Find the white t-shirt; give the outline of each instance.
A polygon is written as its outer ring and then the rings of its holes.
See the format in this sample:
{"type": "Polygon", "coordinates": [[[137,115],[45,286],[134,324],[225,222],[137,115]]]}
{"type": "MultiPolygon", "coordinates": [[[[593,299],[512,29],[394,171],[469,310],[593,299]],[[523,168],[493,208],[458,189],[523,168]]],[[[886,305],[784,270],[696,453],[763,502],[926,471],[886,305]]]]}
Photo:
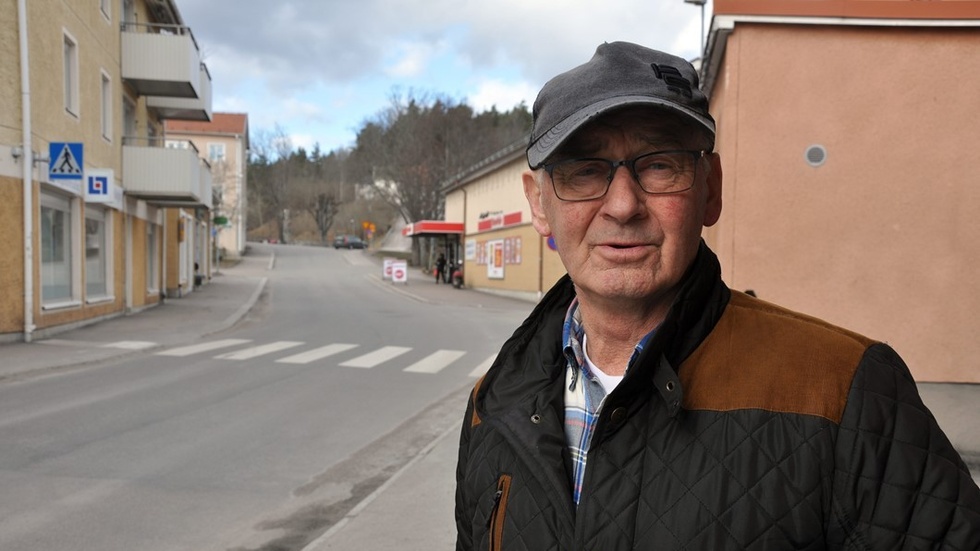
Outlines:
{"type": "Polygon", "coordinates": [[[583,340],[582,345],[585,361],[590,371],[602,385],[605,390],[607,395],[613,391],[623,379],[624,375],[608,375],[600,368],[593,363],[589,357],[587,350],[587,335],[583,334],[583,340]]]}

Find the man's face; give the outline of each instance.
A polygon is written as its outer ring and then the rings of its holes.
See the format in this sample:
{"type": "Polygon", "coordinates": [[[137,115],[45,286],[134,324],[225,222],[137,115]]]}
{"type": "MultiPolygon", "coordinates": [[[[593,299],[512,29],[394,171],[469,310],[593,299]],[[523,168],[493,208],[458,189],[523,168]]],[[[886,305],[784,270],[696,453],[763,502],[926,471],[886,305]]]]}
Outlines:
{"type": "MultiPolygon", "coordinates": [[[[702,226],[714,225],[721,212],[721,169],[719,156],[712,154],[697,162],[694,186],[687,191],[664,195],[651,195],[642,190],[626,167],[618,167],[606,195],[597,199],[579,202],[562,201],[556,195],[550,178],[544,170],[526,172],[523,177],[525,192],[530,205],[534,227],[542,236],[553,236],[560,256],[583,301],[642,301],[649,305],[672,300],[675,288],[697,254],[702,226]]],[[[702,148],[678,133],[678,125],[662,123],[647,111],[640,117],[632,110],[606,116],[579,130],[552,160],[593,157],[615,160],[630,159],[653,151],[702,148]]]]}

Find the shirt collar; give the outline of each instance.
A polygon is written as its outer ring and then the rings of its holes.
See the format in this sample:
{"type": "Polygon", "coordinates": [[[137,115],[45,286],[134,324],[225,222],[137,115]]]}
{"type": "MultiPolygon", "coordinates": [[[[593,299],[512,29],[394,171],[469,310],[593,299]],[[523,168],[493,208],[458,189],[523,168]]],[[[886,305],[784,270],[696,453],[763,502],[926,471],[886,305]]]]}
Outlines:
{"type": "MultiPolygon", "coordinates": [[[[592,379],[585,357],[583,346],[585,332],[580,313],[578,300],[576,296],[571,302],[566,313],[562,334],[563,352],[566,358],[568,367],[572,371],[569,389],[573,390],[578,381],[580,373],[592,379]]],[[[633,365],[652,336],[656,333],[658,327],[646,334],[636,345],[628,363],[627,370],[633,365]]]]}

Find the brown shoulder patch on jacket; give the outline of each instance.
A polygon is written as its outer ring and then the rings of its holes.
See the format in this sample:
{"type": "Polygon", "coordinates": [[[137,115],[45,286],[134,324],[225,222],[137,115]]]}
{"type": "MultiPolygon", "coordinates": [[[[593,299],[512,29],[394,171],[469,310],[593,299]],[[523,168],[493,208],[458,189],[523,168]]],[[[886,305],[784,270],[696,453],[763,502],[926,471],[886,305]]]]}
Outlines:
{"type": "Polygon", "coordinates": [[[717,410],[754,409],[821,416],[837,423],[841,419],[854,373],[865,351],[874,341],[815,318],[796,313],[734,291],[728,306],[711,334],[681,366],[679,376],[684,388],[684,405],[686,409],[717,410]]]}
{"type": "Polygon", "coordinates": [[[477,397],[480,388],[486,376],[487,375],[483,375],[477,381],[471,393],[471,406],[472,412],[470,421],[471,423],[470,427],[474,428],[482,422],[477,411],[477,397]]]}

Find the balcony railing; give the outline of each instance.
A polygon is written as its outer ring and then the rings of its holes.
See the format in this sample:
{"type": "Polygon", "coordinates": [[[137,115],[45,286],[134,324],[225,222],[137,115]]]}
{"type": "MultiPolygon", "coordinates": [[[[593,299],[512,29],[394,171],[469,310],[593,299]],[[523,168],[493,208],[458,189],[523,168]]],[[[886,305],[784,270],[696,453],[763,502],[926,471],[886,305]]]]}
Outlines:
{"type": "Polygon", "coordinates": [[[200,158],[197,149],[188,141],[165,141],[161,138],[136,138],[126,137],[123,141],[123,185],[126,195],[141,198],[149,203],[163,206],[212,207],[210,167],[206,161],[200,158]]]}
{"type": "Polygon", "coordinates": [[[201,98],[186,98],[155,96],[147,97],[147,106],[156,109],[159,117],[164,119],[188,120],[209,122],[212,118],[212,86],[211,77],[206,66],[203,62],[200,66],[200,77],[199,81],[201,92],[201,98]]]}
{"type": "Polygon", "coordinates": [[[125,23],[122,27],[122,76],[142,95],[201,99],[203,91],[201,81],[201,58],[198,46],[189,28],[175,25],[125,23]]]}

